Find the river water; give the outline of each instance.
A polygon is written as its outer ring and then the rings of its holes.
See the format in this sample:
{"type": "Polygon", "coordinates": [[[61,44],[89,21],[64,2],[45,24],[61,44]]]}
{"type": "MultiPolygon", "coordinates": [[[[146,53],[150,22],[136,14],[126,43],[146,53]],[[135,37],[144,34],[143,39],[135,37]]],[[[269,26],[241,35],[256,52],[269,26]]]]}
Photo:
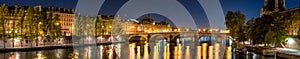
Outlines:
{"type": "Polygon", "coordinates": [[[16,52],[0,53],[0,59],[197,59],[201,58],[201,59],[205,58],[222,59],[274,59],[274,57],[266,57],[258,54],[254,54],[248,53],[250,54],[238,53],[234,52],[234,48],[232,48],[229,46],[224,46],[221,44],[213,46],[208,45],[204,43],[203,44],[195,43],[180,43],[182,44],[174,43],[159,42],[157,43],[137,42],[132,42],[130,43],[118,43],[109,45],[89,46],[81,47],[77,47],[65,49],[60,49],[46,50],[36,51],[16,52]],[[207,49],[202,47],[207,46],[207,49]],[[205,52],[207,53],[202,53],[205,52]]]}

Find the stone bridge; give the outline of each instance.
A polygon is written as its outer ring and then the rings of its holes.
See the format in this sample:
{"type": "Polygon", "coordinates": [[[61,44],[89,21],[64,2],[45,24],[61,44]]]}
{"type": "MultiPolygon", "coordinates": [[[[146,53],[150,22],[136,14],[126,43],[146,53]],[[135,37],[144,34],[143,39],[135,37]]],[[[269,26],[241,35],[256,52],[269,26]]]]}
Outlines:
{"type": "Polygon", "coordinates": [[[139,38],[139,40],[144,40],[148,41],[150,38],[150,40],[155,39],[165,39],[169,41],[172,41],[176,39],[186,37],[184,38],[189,38],[193,40],[198,39],[202,36],[212,36],[216,37],[217,40],[222,39],[227,36],[228,36],[228,33],[203,33],[197,32],[199,33],[195,32],[169,32],[153,33],[149,33],[139,32],[141,33],[135,32],[137,33],[130,33],[128,34],[128,38],[126,38],[130,41],[134,40],[134,38],[139,38]]]}

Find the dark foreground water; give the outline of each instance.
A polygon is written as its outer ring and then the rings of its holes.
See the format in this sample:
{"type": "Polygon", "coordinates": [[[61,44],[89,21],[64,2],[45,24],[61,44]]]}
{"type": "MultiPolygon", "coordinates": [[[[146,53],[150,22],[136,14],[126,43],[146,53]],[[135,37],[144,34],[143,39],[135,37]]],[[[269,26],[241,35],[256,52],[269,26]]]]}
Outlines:
{"type": "Polygon", "coordinates": [[[265,57],[261,55],[257,54],[246,54],[233,52],[234,48],[232,48],[229,46],[218,44],[214,46],[198,44],[196,43],[177,44],[173,43],[166,43],[161,42],[157,43],[125,43],[106,45],[95,46],[77,47],[66,49],[60,49],[48,50],[36,51],[20,52],[16,52],[0,53],[0,59],[201,59],[205,58],[222,59],[274,59],[274,57],[265,57]],[[203,46],[207,46],[207,48],[203,48],[203,46]]]}

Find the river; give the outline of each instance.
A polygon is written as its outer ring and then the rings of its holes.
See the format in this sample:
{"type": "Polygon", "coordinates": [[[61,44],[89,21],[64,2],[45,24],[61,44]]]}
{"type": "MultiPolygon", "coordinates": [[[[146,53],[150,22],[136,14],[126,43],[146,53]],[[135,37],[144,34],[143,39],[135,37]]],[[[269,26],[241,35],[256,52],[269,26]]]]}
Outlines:
{"type": "Polygon", "coordinates": [[[225,59],[274,59],[274,57],[266,57],[258,54],[250,53],[249,54],[239,53],[234,52],[234,48],[232,48],[229,46],[222,46],[222,44],[219,45],[221,46],[211,46],[204,43],[203,44],[195,43],[183,43],[179,44],[175,43],[169,43],[165,42],[161,41],[163,42],[152,43],[142,42],[118,43],[109,45],[91,46],[77,47],[65,49],[60,49],[46,50],[36,51],[16,52],[0,53],[0,59],[197,59],[202,58],[225,59]],[[203,46],[207,46],[207,48],[203,48],[203,46]],[[215,49],[210,49],[213,48],[215,49]],[[202,53],[205,52],[207,53],[202,53]]]}

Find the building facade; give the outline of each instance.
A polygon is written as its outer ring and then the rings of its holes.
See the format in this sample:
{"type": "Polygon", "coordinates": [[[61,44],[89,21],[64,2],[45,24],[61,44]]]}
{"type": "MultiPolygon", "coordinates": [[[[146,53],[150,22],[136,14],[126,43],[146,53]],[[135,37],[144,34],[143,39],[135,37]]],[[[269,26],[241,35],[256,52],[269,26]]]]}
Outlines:
{"type": "MultiPolygon", "coordinates": [[[[51,13],[55,15],[58,15],[59,21],[60,19],[60,24],[62,28],[61,30],[63,35],[70,35],[72,32],[72,26],[75,16],[74,18],[75,13],[74,15],[74,9],[63,8],[51,7],[43,7],[39,5],[38,6],[34,6],[32,7],[36,10],[42,11],[46,11],[46,13],[51,13]]],[[[17,24],[21,21],[17,21],[15,20],[19,20],[23,17],[24,17],[25,20],[27,18],[25,17],[21,15],[14,15],[15,13],[14,11],[16,7],[18,7],[20,10],[21,8],[25,11],[23,12],[25,15],[28,8],[28,6],[9,6],[8,8],[9,10],[9,15],[6,16],[6,18],[10,21],[6,21],[5,23],[7,26],[6,25],[5,30],[8,30],[5,32],[9,33],[13,33],[13,32],[17,33],[18,32],[25,31],[27,30],[15,29],[10,29],[14,26],[11,25],[19,25],[17,24]]],[[[21,13],[20,11],[19,13],[21,13]]]]}
{"type": "Polygon", "coordinates": [[[272,13],[277,12],[285,11],[285,0],[264,0],[264,5],[261,9],[260,16],[272,14],[272,13]]]}
{"type": "Polygon", "coordinates": [[[149,33],[164,32],[171,32],[172,30],[172,28],[170,24],[165,21],[167,20],[165,20],[158,22],[154,21],[152,18],[148,17],[146,18],[144,18],[140,20],[137,24],[138,24],[137,30],[139,30],[136,32],[144,32],[149,33]]]}
{"type": "Polygon", "coordinates": [[[285,29],[287,30],[288,34],[288,35],[293,36],[300,34],[298,33],[300,28],[300,21],[299,14],[300,10],[298,6],[298,8],[286,9],[285,6],[285,0],[264,0],[264,5],[261,9],[260,16],[266,15],[270,15],[276,13],[278,13],[280,15],[279,19],[284,19],[288,21],[287,25],[288,23],[288,25],[285,29]],[[298,18],[296,14],[298,13],[298,18]]]}
{"type": "Polygon", "coordinates": [[[51,13],[55,15],[58,15],[59,17],[62,29],[61,30],[63,35],[70,36],[72,33],[72,26],[75,20],[75,16],[74,9],[68,8],[59,8],[55,7],[51,6],[53,7],[47,7],[42,9],[46,10],[47,13],[51,13]]]}

